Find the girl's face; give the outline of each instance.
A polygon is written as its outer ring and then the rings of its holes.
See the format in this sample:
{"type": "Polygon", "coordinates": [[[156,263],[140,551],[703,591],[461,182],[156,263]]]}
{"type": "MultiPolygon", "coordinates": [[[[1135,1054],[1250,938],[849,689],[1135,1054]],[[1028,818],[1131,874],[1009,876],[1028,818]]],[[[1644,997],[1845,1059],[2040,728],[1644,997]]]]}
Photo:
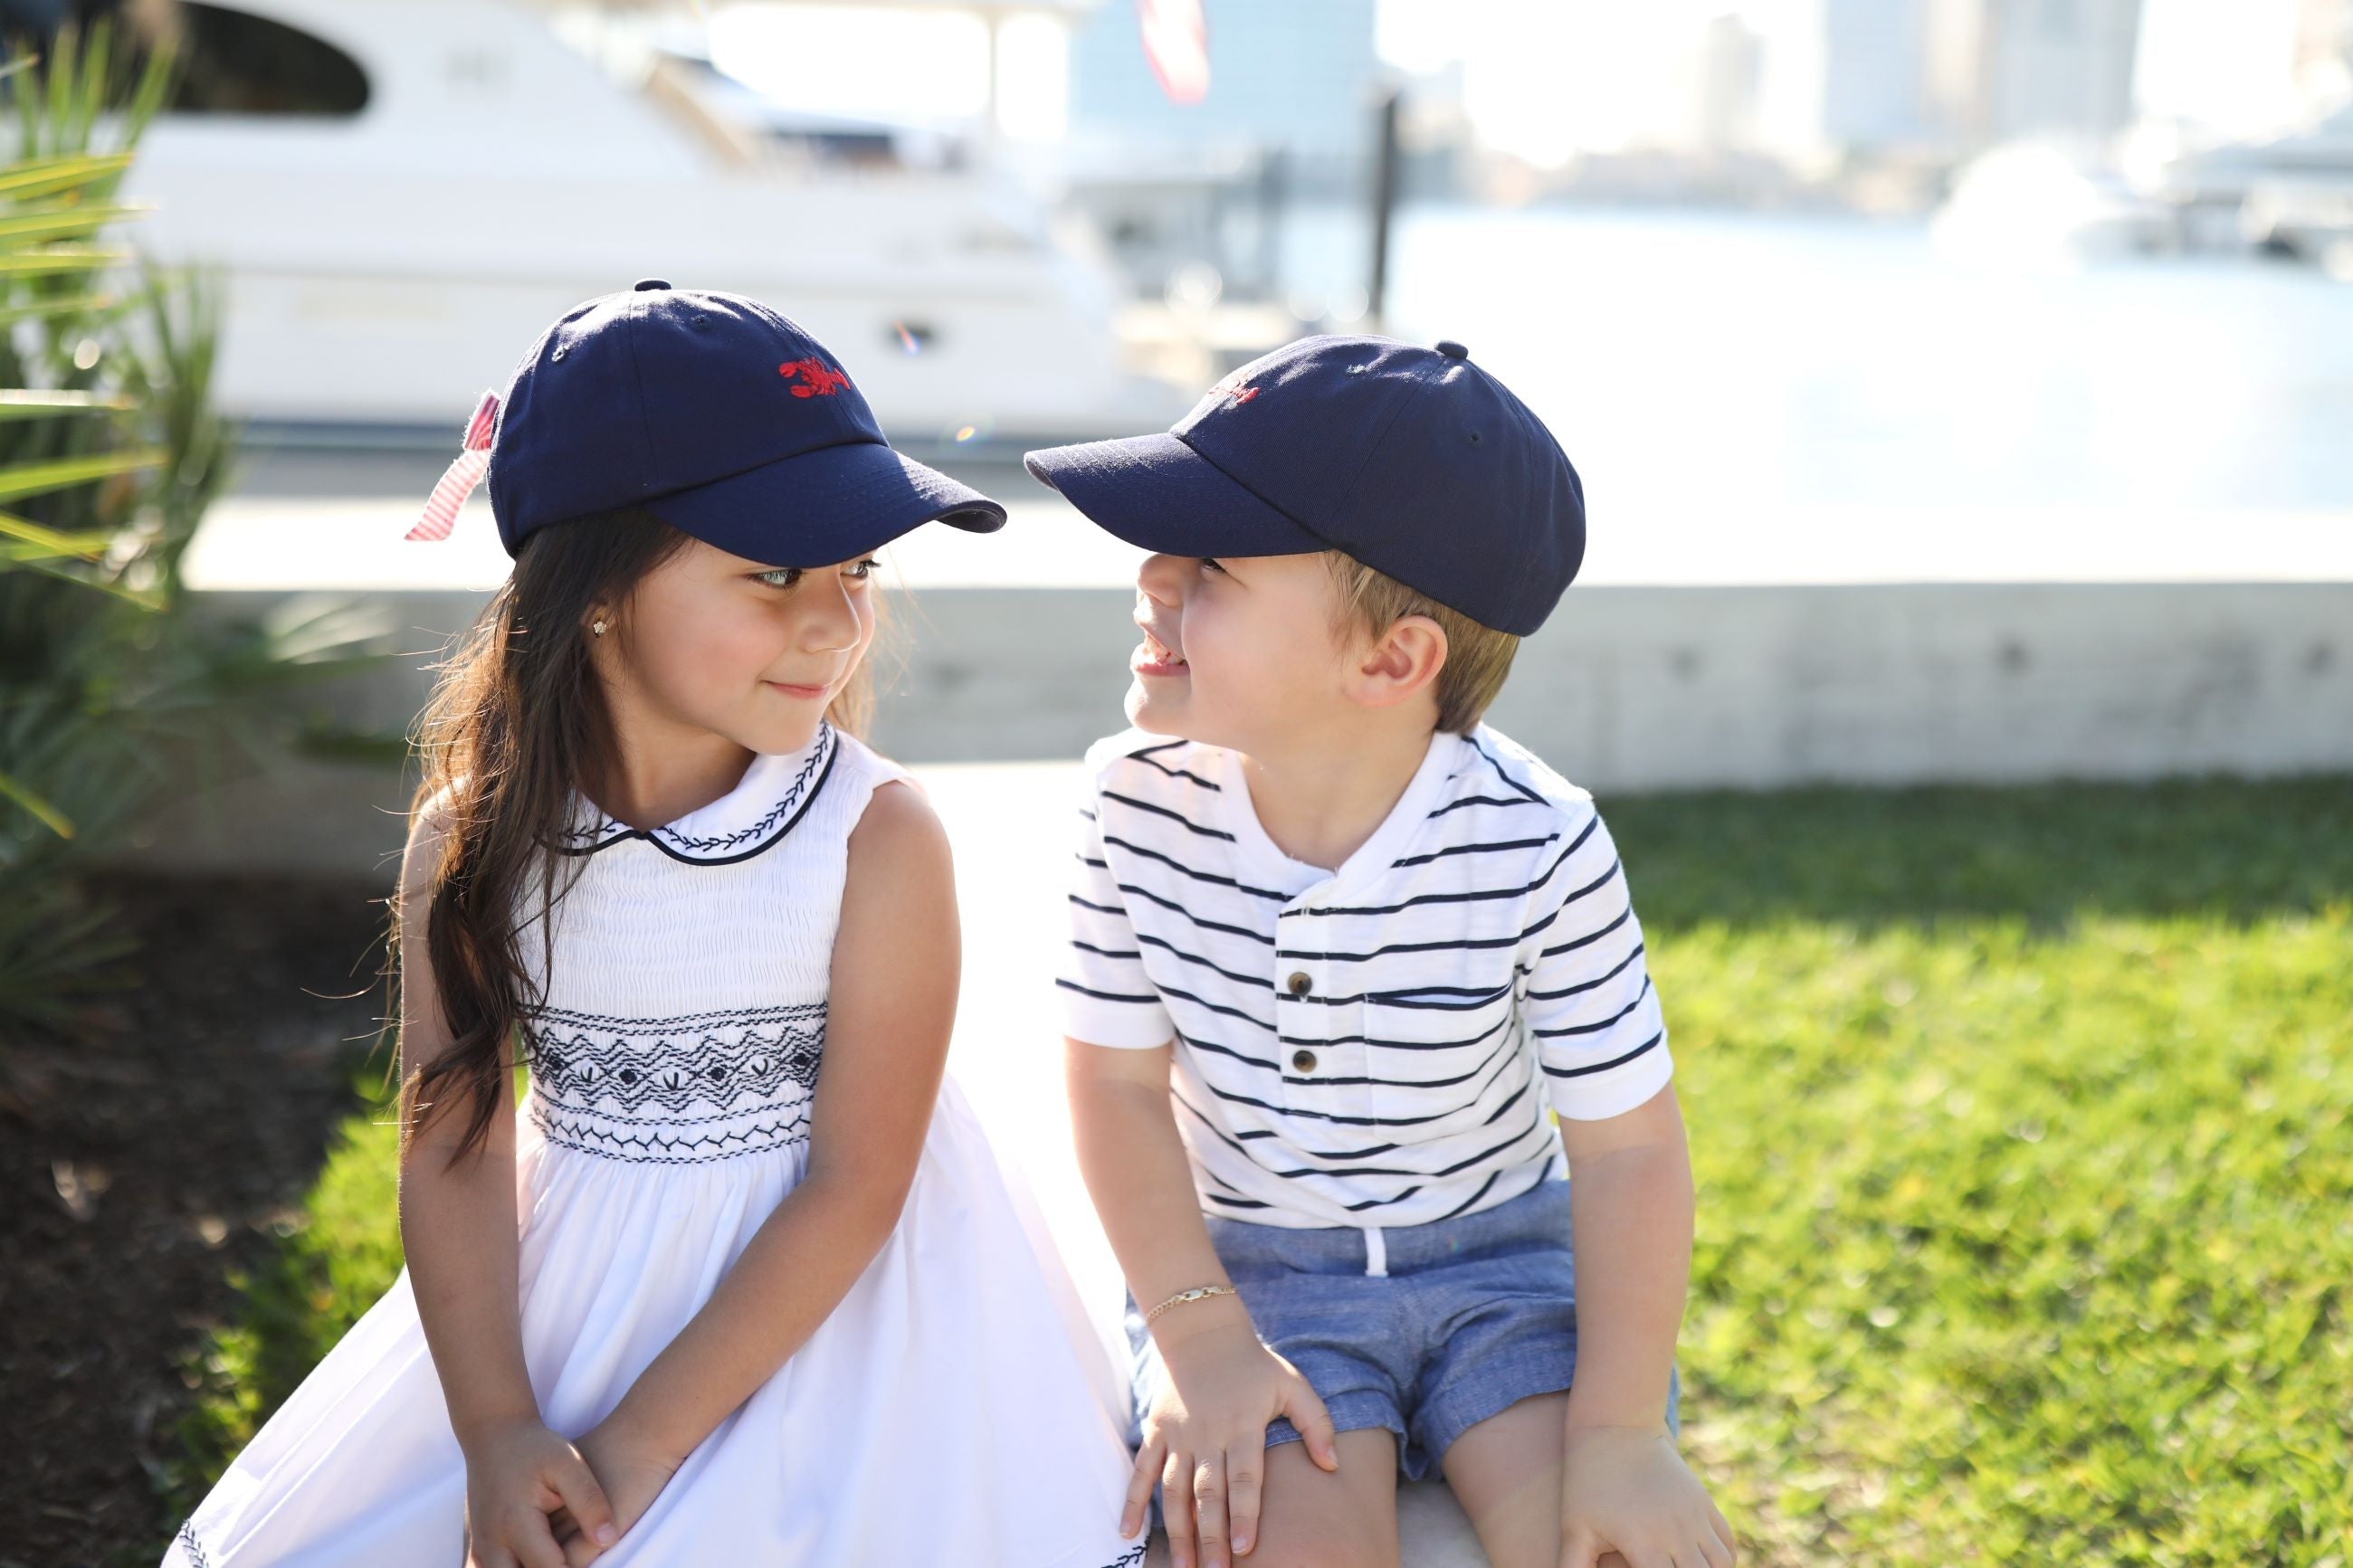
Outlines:
{"type": "Polygon", "coordinates": [[[620,710],[656,723],[716,733],[760,753],[790,752],[809,744],[829,704],[841,692],[871,644],[875,627],[872,579],[878,564],[871,557],[816,568],[773,568],[692,539],[635,584],[617,617],[617,647],[599,653],[599,664],[620,710]]]}

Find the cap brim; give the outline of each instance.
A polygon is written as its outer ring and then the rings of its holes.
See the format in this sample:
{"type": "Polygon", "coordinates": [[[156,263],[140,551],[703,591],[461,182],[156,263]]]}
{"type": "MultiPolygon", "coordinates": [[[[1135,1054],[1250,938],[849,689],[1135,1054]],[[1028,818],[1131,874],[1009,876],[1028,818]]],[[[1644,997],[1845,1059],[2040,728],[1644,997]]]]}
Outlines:
{"type": "Polygon", "coordinates": [[[1092,521],[1123,541],[1156,553],[1209,557],[1311,553],[1330,548],[1327,542],[1235,479],[1173,434],[1155,434],[1029,451],[1024,461],[1029,474],[1056,489],[1092,521]]]}
{"type": "Polygon", "coordinates": [[[642,506],[661,520],[722,550],[770,566],[807,568],[849,561],[934,520],[979,533],[1001,529],[1007,515],[1000,503],[878,441],[853,441],[811,450],[696,487],[646,500],[642,506]]]}

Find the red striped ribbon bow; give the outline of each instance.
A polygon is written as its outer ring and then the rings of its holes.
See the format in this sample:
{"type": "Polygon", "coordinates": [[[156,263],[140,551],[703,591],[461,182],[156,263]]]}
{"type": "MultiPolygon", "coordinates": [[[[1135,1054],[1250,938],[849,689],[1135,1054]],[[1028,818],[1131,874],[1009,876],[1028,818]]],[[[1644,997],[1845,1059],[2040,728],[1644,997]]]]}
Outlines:
{"type": "Polygon", "coordinates": [[[428,497],[419,520],[404,537],[410,541],[440,541],[449,537],[462,505],[483,477],[490,460],[492,433],[500,405],[496,392],[485,391],[466,428],[459,456],[449,464],[428,497]]]}

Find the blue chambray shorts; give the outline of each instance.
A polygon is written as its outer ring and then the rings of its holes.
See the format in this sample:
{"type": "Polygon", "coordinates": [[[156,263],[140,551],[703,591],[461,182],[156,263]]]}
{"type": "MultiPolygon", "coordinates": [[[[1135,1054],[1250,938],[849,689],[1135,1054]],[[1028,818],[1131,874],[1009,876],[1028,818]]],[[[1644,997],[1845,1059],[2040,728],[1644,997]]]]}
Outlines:
{"type": "MultiPolygon", "coordinates": [[[[1205,1215],[1210,1237],[1261,1341],[1295,1365],[1323,1400],[1340,1431],[1385,1426],[1398,1436],[1400,1469],[1411,1480],[1435,1474],[1444,1452],[1464,1430],[1527,1397],[1567,1390],[1573,1379],[1577,1344],[1568,1181],[1556,1177],[1511,1200],[1461,1217],[1373,1231],[1353,1227],[1297,1229],[1205,1215]]],[[[1124,1315],[1132,1359],[1128,1446],[1139,1447],[1142,1420],[1166,1375],[1162,1360],[1131,1294],[1124,1315]]],[[[1679,1432],[1679,1378],[1671,1368],[1665,1412],[1670,1430],[1679,1432]]],[[[1301,1439],[1287,1418],[1267,1426],[1267,1446],[1301,1439]]]]}

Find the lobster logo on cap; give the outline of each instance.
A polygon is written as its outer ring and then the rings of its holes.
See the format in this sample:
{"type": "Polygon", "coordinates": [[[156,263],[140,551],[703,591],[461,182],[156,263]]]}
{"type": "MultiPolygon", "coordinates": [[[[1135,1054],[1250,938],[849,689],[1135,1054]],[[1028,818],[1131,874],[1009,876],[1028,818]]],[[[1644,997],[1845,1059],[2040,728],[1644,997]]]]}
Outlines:
{"type": "Polygon", "coordinates": [[[791,387],[792,395],[797,398],[835,395],[839,389],[850,384],[846,373],[828,367],[819,359],[809,357],[779,364],[778,374],[789,380],[798,376],[801,384],[791,387]]]}

